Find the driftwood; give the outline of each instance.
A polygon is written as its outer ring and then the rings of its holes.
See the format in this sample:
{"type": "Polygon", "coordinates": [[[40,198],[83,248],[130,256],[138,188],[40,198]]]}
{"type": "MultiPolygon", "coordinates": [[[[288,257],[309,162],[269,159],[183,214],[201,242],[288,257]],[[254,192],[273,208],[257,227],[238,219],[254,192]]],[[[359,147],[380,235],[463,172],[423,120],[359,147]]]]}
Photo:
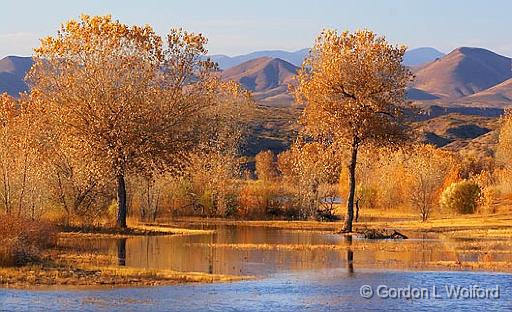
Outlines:
{"type": "Polygon", "coordinates": [[[407,239],[409,238],[405,235],[395,230],[392,232],[385,230],[370,229],[366,229],[358,232],[356,233],[361,234],[364,238],[369,239],[407,239]]]}

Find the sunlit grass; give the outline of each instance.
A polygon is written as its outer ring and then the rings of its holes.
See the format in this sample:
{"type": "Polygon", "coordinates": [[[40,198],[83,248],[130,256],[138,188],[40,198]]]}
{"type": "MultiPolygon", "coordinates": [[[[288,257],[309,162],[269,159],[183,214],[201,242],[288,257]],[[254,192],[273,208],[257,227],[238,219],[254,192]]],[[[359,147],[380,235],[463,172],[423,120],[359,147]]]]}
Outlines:
{"type": "Polygon", "coordinates": [[[82,265],[78,266],[54,265],[35,265],[18,268],[0,268],[0,284],[6,287],[19,288],[54,285],[65,286],[114,286],[133,285],[137,286],[152,285],[162,285],[189,282],[198,282],[205,283],[235,281],[254,278],[250,276],[236,276],[195,272],[180,272],[169,270],[152,270],[135,268],[112,266],[104,266],[82,265]]]}

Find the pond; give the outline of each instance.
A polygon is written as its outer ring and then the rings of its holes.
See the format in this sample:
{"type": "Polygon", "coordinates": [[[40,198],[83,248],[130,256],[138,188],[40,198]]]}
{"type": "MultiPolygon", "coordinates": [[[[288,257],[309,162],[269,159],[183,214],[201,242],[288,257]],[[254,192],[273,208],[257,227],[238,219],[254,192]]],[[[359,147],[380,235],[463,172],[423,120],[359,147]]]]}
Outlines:
{"type": "Polygon", "coordinates": [[[136,237],[125,239],[66,239],[63,244],[79,245],[82,249],[111,255],[117,264],[132,267],[255,276],[253,280],[232,283],[198,284],[159,287],[74,290],[0,290],[0,309],[13,310],[37,307],[43,310],[87,310],[209,311],[284,311],[307,310],[315,311],[346,310],[434,310],[466,307],[512,311],[512,274],[458,271],[447,271],[443,263],[487,263],[499,265],[504,262],[512,262],[511,240],[468,241],[440,239],[430,234],[412,234],[410,239],[376,241],[347,237],[322,231],[288,230],[269,227],[193,224],[187,227],[214,229],[212,234],[136,237]],[[365,285],[371,287],[372,297],[366,300],[360,293],[365,285]],[[463,294],[459,298],[453,298],[455,289],[463,294]],[[464,291],[471,297],[466,299],[464,291]]]}

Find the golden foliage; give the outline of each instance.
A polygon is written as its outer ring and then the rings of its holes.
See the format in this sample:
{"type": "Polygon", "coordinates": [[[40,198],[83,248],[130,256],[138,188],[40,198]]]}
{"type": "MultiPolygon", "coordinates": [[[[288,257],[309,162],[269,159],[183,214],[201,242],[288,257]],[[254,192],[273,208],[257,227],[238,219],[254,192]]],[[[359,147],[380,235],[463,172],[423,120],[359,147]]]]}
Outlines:
{"type": "MultiPolygon", "coordinates": [[[[163,41],[150,26],[129,26],[113,20],[110,16],[90,16],[82,15],[78,21],[71,20],[63,25],[57,35],[43,39],[36,51],[36,61],[29,74],[33,95],[44,109],[45,117],[52,126],[52,134],[56,148],[62,155],[61,159],[69,159],[67,171],[75,175],[92,176],[91,183],[97,183],[98,179],[111,180],[118,179],[119,214],[126,211],[125,177],[132,174],[146,176],[165,171],[175,172],[182,169],[190,151],[200,143],[207,149],[229,149],[238,144],[245,111],[250,105],[249,95],[236,84],[221,82],[215,72],[215,65],[205,58],[207,39],[202,35],[187,32],[181,29],[170,29],[164,49],[163,41]]],[[[126,226],[122,221],[125,217],[120,214],[118,220],[120,226],[126,226]]]]}
{"type": "Polygon", "coordinates": [[[0,97],[1,110],[0,115],[0,196],[1,201],[0,205],[6,213],[15,213],[19,216],[29,216],[33,218],[39,218],[43,212],[43,207],[46,199],[44,195],[46,189],[43,179],[47,173],[44,167],[38,165],[42,156],[39,152],[44,142],[38,134],[38,130],[41,125],[39,121],[37,112],[32,109],[33,105],[30,97],[25,95],[16,100],[3,93],[0,97]]]}
{"type": "Polygon", "coordinates": [[[408,157],[405,161],[405,165],[407,170],[407,180],[405,181],[407,186],[407,193],[411,204],[420,214],[422,221],[426,221],[430,216],[432,211],[439,201],[439,197],[450,176],[450,172],[452,172],[456,166],[456,160],[450,152],[444,151],[429,145],[421,145],[413,148],[413,154],[408,157]]]}
{"type": "Polygon", "coordinates": [[[455,211],[462,214],[471,213],[475,212],[478,206],[481,194],[481,190],[478,184],[472,181],[467,180],[463,180],[456,183],[452,183],[449,187],[445,189],[441,195],[440,201],[440,205],[446,209],[455,211]]]}
{"type": "Polygon", "coordinates": [[[341,166],[341,158],[337,149],[332,145],[325,145],[318,142],[306,143],[297,142],[290,150],[283,152],[278,155],[278,164],[280,172],[283,174],[283,181],[288,184],[292,185],[296,190],[299,201],[298,205],[304,218],[317,215],[321,201],[326,196],[333,197],[337,194],[332,193],[330,189],[321,187],[323,185],[332,185],[337,183],[341,166]],[[324,195],[324,190],[328,193],[324,195]]]}
{"type": "Polygon", "coordinates": [[[277,173],[276,166],[274,162],[274,155],[272,151],[268,150],[269,151],[263,151],[257,154],[255,157],[256,174],[259,180],[261,180],[269,182],[275,180],[277,177],[277,173]]]}
{"type": "Polygon", "coordinates": [[[497,146],[496,155],[496,159],[499,165],[509,170],[512,170],[512,116],[512,110],[507,110],[501,120],[501,125],[499,137],[499,141],[497,146]]]}
{"type": "Polygon", "coordinates": [[[401,63],[406,50],[406,46],[392,46],[385,39],[368,30],[339,33],[335,30],[327,29],[320,34],[298,74],[298,85],[295,90],[297,102],[306,104],[301,120],[306,135],[340,145],[351,146],[351,158],[349,164],[349,189],[347,199],[347,212],[343,231],[351,232],[353,215],[354,197],[356,184],[355,177],[358,150],[362,144],[372,144],[378,146],[397,145],[406,139],[404,123],[403,122],[404,110],[408,105],[405,99],[405,89],[411,78],[411,72],[401,63]]]}
{"type": "Polygon", "coordinates": [[[302,117],[302,121],[308,133],[317,136],[331,138],[350,144],[355,140],[358,144],[367,141],[380,145],[387,143],[396,143],[403,137],[402,126],[399,122],[405,105],[405,88],[411,77],[409,70],[400,64],[406,49],[404,46],[396,47],[389,44],[386,40],[370,31],[365,30],[352,33],[346,32],[339,34],[334,30],[323,30],[298,74],[299,85],[296,90],[296,97],[299,102],[307,104],[302,117]]]}

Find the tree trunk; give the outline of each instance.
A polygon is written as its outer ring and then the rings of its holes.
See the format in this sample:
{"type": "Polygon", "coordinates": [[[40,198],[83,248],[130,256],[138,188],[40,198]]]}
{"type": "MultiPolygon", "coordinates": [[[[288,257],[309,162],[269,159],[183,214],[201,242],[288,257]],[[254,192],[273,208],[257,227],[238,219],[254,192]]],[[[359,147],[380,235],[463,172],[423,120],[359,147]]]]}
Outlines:
{"type": "Polygon", "coordinates": [[[349,166],[349,192],[347,200],[347,213],[345,218],[344,225],[342,232],[348,233],[352,232],[352,226],[354,215],[354,202],[356,179],[355,174],[357,159],[358,147],[358,138],[353,138],[351,158],[349,166]]]}
{"type": "Polygon", "coordinates": [[[355,222],[358,222],[359,214],[359,205],[360,199],[357,199],[355,203],[356,209],[355,218],[355,222]]]}
{"type": "Polygon", "coordinates": [[[127,203],[126,188],[124,174],[123,176],[122,174],[117,176],[117,183],[118,207],[117,222],[117,226],[120,228],[127,228],[126,222],[127,212],[127,203]]]}

